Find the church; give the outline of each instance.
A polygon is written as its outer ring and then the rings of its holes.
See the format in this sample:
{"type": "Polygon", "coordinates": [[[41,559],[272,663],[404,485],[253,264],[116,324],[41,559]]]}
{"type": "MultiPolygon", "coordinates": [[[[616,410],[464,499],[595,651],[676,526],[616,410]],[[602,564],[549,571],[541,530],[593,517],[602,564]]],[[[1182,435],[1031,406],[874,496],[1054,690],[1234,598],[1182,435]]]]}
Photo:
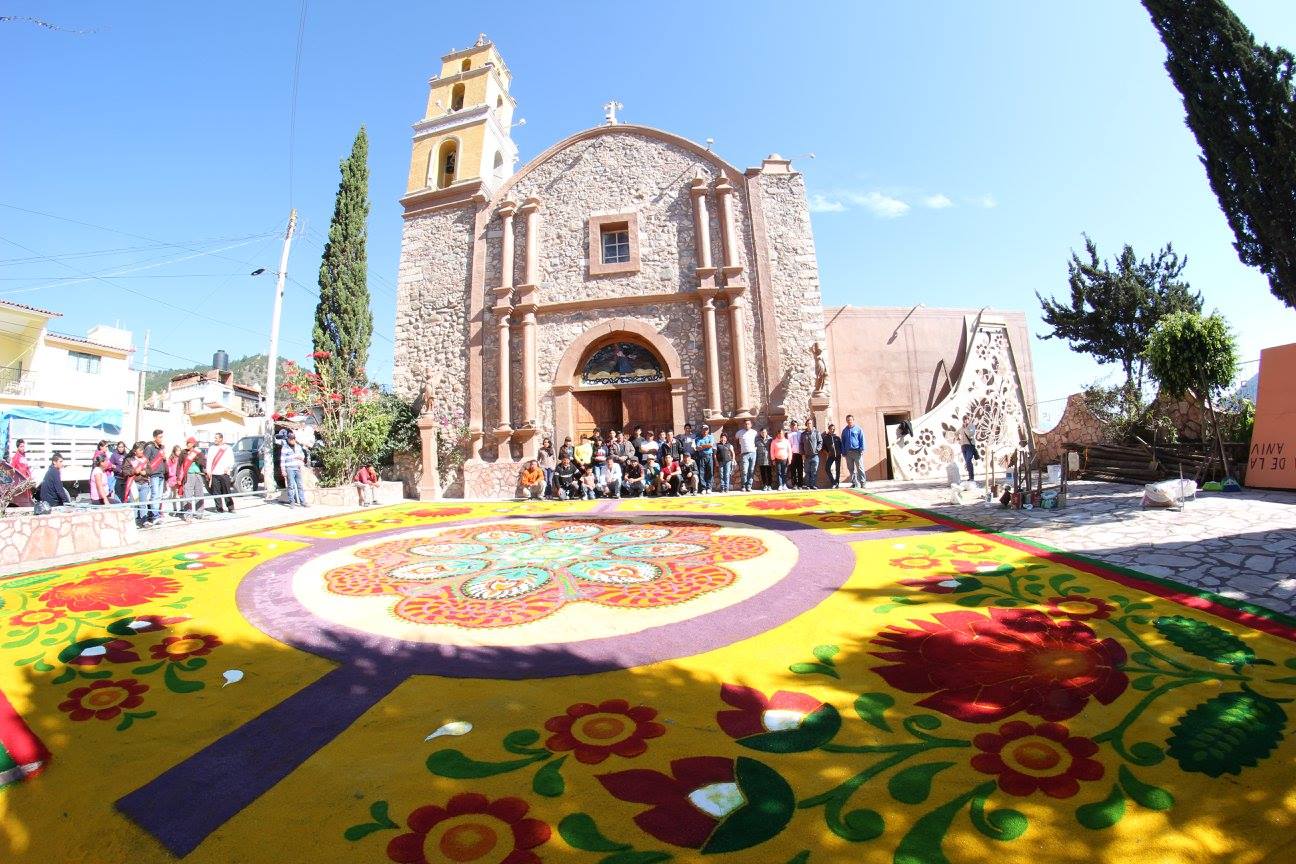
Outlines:
{"type": "Polygon", "coordinates": [[[430,382],[438,406],[463,417],[468,433],[462,492],[467,497],[512,497],[520,466],[548,436],[558,443],[598,428],[682,429],[686,422],[731,430],[751,418],[759,429],[815,417],[822,429],[852,413],[866,433],[869,478],[942,476],[955,451],[953,434],[966,416],[973,416],[986,446],[1011,450],[1028,435],[1035,397],[1025,316],[1019,312],[824,305],[804,178],[789,160],[772,154],[758,166],[740,170],[707,147],[656,128],[619,122],[617,103],[606,104],[604,124],[570,135],[517,168],[511,74],[496,46],[483,36],[473,46],[446,54],[413,134],[398,279],[394,382],[397,393],[412,402],[430,382]]]}

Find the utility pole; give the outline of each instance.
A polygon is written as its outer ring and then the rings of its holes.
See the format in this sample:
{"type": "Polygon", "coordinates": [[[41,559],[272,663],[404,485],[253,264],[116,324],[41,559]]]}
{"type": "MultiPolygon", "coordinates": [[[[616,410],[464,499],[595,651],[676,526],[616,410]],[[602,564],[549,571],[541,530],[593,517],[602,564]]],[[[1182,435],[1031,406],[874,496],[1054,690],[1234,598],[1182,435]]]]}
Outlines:
{"type": "Polygon", "coordinates": [[[263,486],[269,499],[277,490],[274,477],[273,459],[274,413],[279,332],[288,260],[297,218],[296,211],[294,207],[290,214],[279,265],[273,310],[267,366],[266,391],[263,398],[265,425],[261,450],[263,486]]]}
{"type": "Polygon", "coordinates": [[[138,380],[137,384],[133,441],[145,440],[141,433],[142,409],[145,396],[145,384],[148,365],[148,357],[151,331],[146,329],[142,360],[138,369],[138,380]]]}

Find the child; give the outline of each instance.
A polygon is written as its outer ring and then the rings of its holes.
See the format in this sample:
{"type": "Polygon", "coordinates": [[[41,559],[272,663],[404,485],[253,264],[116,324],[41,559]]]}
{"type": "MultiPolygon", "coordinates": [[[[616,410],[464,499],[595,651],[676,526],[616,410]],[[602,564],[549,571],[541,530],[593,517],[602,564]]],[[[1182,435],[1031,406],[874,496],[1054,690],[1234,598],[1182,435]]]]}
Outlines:
{"type": "Polygon", "coordinates": [[[593,500],[597,497],[596,492],[596,478],[594,473],[590,466],[584,465],[581,468],[581,478],[580,476],[582,498],[586,500],[593,500]]]}

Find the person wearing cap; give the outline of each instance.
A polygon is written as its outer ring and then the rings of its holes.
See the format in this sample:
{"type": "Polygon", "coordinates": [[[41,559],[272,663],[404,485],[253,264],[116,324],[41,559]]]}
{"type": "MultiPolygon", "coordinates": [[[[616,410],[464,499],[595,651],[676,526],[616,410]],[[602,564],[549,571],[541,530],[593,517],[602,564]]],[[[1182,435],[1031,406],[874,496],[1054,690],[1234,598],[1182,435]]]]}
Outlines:
{"type": "Polygon", "coordinates": [[[280,473],[288,492],[288,506],[307,507],[302,479],[306,463],[305,451],[296,439],[295,433],[289,430],[280,452],[280,473]]]}
{"type": "Polygon", "coordinates": [[[642,497],[645,490],[645,475],[643,467],[637,458],[632,458],[627,461],[623,474],[623,493],[628,497],[642,497]]]}
{"type": "Polygon", "coordinates": [[[643,489],[645,495],[657,495],[662,493],[661,481],[661,467],[657,462],[655,455],[651,453],[647,453],[644,458],[643,465],[643,489]]]}
{"type": "Polygon", "coordinates": [[[709,424],[702,424],[700,434],[696,439],[694,454],[698,469],[698,487],[701,494],[708,494],[712,491],[715,465],[714,458],[714,452],[716,441],[710,430],[709,424]]]}
{"type": "Polygon", "coordinates": [[[186,439],[185,450],[181,455],[181,466],[178,473],[182,483],[182,498],[191,499],[182,505],[183,517],[187,522],[190,518],[203,518],[204,498],[208,493],[204,480],[206,471],[206,457],[199,448],[196,438],[191,436],[186,439]]]}

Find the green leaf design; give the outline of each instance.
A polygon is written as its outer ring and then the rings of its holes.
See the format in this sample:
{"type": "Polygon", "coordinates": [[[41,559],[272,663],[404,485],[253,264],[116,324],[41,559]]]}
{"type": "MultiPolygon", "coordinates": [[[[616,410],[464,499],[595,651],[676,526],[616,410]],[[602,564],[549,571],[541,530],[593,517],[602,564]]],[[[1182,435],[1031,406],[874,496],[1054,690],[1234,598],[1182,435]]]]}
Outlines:
{"type": "Polygon", "coordinates": [[[715,829],[700,850],[703,855],[723,853],[745,849],[763,842],[779,834],[791,819],[796,807],[795,796],[788,782],[773,769],[751,758],[740,756],[734,762],[735,782],[745,797],[746,803],[726,816],[715,829]]]}
{"type": "Polygon", "coordinates": [[[1102,830],[1113,826],[1123,818],[1126,808],[1126,800],[1119,784],[1114,784],[1110,794],[1102,801],[1082,805],[1076,809],[1075,814],[1077,820],[1082,826],[1092,830],[1102,830]]]}
{"type": "Polygon", "coordinates": [[[136,720],[147,719],[156,716],[156,711],[151,710],[142,712],[126,712],[117,726],[116,731],[124,731],[130,728],[136,720]]]}
{"type": "Polygon", "coordinates": [[[1049,584],[1055,594],[1064,595],[1064,590],[1063,586],[1068,582],[1073,581],[1077,578],[1074,574],[1063,573],[1054,576],[1049,579],[1049,584]]]}
{"type": "Polygon", "coordinates": [[[50,681],[51,684],[58,685],[63,684],[75,679],[77,670],[70,666],[64,668],[64,671],[58,676],[50,681]]]}
{"type": "Polygon", "coordinates": [[[1002,808],[986,812],[987,795],[981,794],[973,798],[970,810],[970,819],[973,825],[980,833],[997,841],[1007,842],[1017,839],[1029,828],[1029,821],[1025,815],[1011,808],[1002,808]]]}
{"type": "Polygon", "coordinates": [[[885,830],[885,823],[883,817],[873,809],[861,808],[842,813],[850,795],[835,795],[827,801],[825,808],[825,822],[834,833],[849,842],[865,842],[878,838],[885,830]]]}
{"type": "Polygon", "coordinates": [[[559,797],[565,790],[565,782],[560,772],[561,766],[568,757],[564,756],[556,760],[542,765],[533,778],[532,786],[534,793],[547,797],[559,797]]]}
{"type": "Polygon", "coordinates": [[[50,672],[54,670],[54,666],[41,659],[36,661],[33,666],[34,670],[40,672],[50,672]]]}
{"type": "Polygon", "coordinates": [[[1167,744],[1168,753],[1177,760],[1183,770],[1217,777],[1225,773],[1238,775],[1243,767],[1254,767],[1271,753],[1282,739],[1287,717],[1277,702],[1252,691],[1241,691],[1220,694],[1189,710],[1172,729],[1167,744]]]}
{"type": "Polygon", "coordinates": [[[980,605],[986,600],[992,596],[988,594],[972,594],[961,596],[955,601],[956,605],[964,607],[975,607],[980,605]]]}
{"type": "Polygon", "coordinates": [[[631,849],[630,845],[613,841],[602,835],[592,817],[584,813],[577,812],[564,817],[558,824],[558,833],[567,844],[579,850],[593,852],[618,852],[631,849]]]}
{"type": "Polygon", "coordinates": [[[111,638],[92,638],[77,641],[68,645],[58,655],[58,662],[67,663],[76,658],[85,650],[89,648],[101,646],[113,641],[111,638]]]}
{"type": "Polygon", "coordinates": [[[472,759],[458,750],[450,749],[435,752],[428,757],[426,765],[431,774],[454,779],[477,779],[511,772],[532,764],[539,760],[534,756],[523,759],[501,762],[485,762],[472,759]]]}
{"type": "Polygon", "coordinates": [[[798,726],[788,729],[762,733],[738,739],[739,744],[757,751],[775,753],[794,753],[812,750],[830,741],[839,731],[841,724],[840,714],[833,706],[825,704],[803,718],[798,726]]]}
{"type": "Polygon", "coordinates": [[[1157,617],[1153,623],[1154,628],[1180,649],[1202,658],[1226,665],[1237,665],[1250,663],[1255,657],[1254,651],[1236,636],[1210,623],[1180,615],[1157,617]]]}
{"type": "Polygon", "coordinates": [[[373,823],[363,823],[348,827],[343,833],[344,839],[354,842],[362,839],[367,836],[380,830],[384,830],[386,826],[373,823]]]}
{"type": "Polygon", "coordinates": [[[1157,786],[1145,783],[1137,778],[1125,765],[1121,765],[1118,774],[1120,784],[1129,797],[1141,806],[1154,811],[1162,811],[1169,810],[1174,804],[1174,798],[1169,792],[1157,786]]]}
{"type": "Polygon", "coordinates": [[[895,705],[895,699],[887,693],[866,693],[860,695],[854,703],[855,710],[862,720],[879,729],[886,732],[892,731],[884,716],[885,710],[895,705]]]}
{"type": "Polygon", "coordinates": [[[796,674],[821,674],[836,678],[841,678],[836,670],[831,666],[820,663],[799,662],[789,665],[789,670],[796,674]]]}
{"type": "Polygon", "coordinates": [[[137,667],[131,671],[133,675],[141,675],[150,674],[155,671],[168,661],[161,660],[154,663],[137,667]]]}
{"type": "Polygon", "coordinates": [[[830,666],[835,665],[833,659],[840,651],[839,646],[830,644],[823,644],[813,647],[812,653],[818,660],[830,666]]]}
{"type": "Polygon", "coordinates": [[[36,639],[40,632],[38,628],[32,627],[25,637],[8,642],[0,646],[0,648],[7,649],[19,648],[30,644],[36,639]]]}
{"type": "Polygon", "coordinates": [[[541,737],[538,731],[530,729],[517,730],[506,735],[502,743],[503,748],[509,752],[528,755],[534,754],[536,750],[530,749],[541,737]]]}
{"type": "Polygon", "coordinates": [[[1148,674],[1135,679],[1132,681],[1130,686],[1134,689],[1145,692],[1154,689],[1156,680],[1156,676],[1152,674],[1148,674]]]}
{"type": "Polygon", "coordinates": [[[901,839],[894,853],[893,864],[949,864],[941,848],[943,840],[956,816],[969,801],[976,797],[990,795],[997,787],[996,781],[991,780],[922,816],[901,839]]]}
{"type": "Polygon", "coordinates": [[[798,853],[785,864],[808,864],[810,857],[810,850],[804,850],[798,853]]]}
{"type": "Polygon", "coordinates": [[[611,855],[600,860],[598,864],[655,864],[673,859],[671,854],[659,851],[626,851],[611,855]]]}
{"type": "Polygon", "coordinates": [[[1127,749],[1138,765],[1150,766],[1158,764],[1165,759],[1165,754],[1162,748],[1149,742],[1136,742],[1127,749]]]}
{"type": "Polygon", "coordinates": [[[905,804],[919,804],[927,800],[930,794],[932,781],[936,774],[957,763],[951,762],[937,762],[925,764],[914,765],[892,776],[887,785],[888,791],[895,800],[905,804]]]}
{"type": "Polygon", "coordinates": [[[205,684],[200,681],[192,681],[180,678],[178,673],[174,665],[168,664],[164,674],[164,678],[167,688],[173,692],[181,694],[195,692],[204,688],[205,684]]]}
{"type": "Polygon", "coordinates": [[[384,800],[377,800],[372,803],[370,809],[371,818],[377,823],[388,828],[396,828],[399,826],[395,822],[390,819],[388,802],[384,800]]]}

